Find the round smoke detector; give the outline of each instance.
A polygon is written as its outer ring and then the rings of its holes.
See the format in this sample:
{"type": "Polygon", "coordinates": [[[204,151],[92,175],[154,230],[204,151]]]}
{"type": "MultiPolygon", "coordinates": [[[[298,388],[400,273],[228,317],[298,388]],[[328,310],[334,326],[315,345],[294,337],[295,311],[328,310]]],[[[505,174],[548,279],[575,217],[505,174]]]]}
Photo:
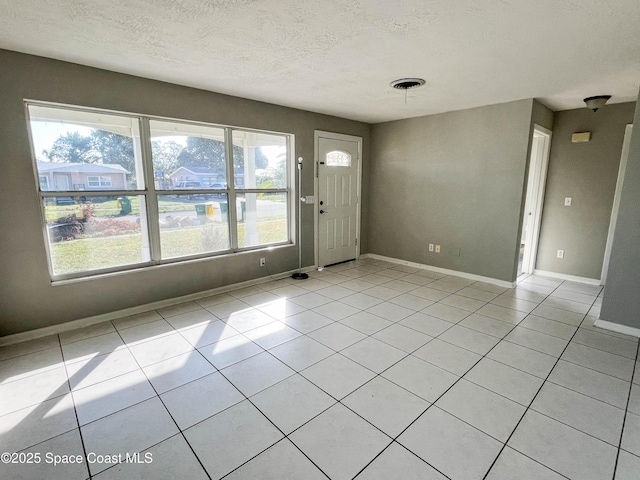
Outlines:
{"type": "Polygon", "coordinates": [[[403,78],[391,82],[390,84],[393,88],[401,90],[407,90],[412,88],[416,88],[422,86],[426,83],[424,79],[418,78],[403,78]]]}

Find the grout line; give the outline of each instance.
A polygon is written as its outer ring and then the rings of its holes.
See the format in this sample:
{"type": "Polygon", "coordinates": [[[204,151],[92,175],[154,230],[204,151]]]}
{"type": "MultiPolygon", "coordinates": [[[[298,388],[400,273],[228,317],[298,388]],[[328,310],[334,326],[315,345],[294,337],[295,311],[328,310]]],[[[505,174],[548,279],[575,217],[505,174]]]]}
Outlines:
{"type": "MultiPolygon", "coordinates": [[[[485,480],[489,474],[516,431],[537,397],[558,364],[562,356],[579,330],[577,329],[567,343],[562,351],[558,356],[552,368],[547,375],[535,394],[524,412],[518,421],[500,450],[489,468],[483,478],[485,480]]],[[[536,460],[533,460],[545,467],[557,473],[554,469],[536,460]]],[[[549,296],[564,282],[562,282],[549,293],[549,296]]],[[[585,313],[583,320],[586,315],[585,313]]]]}
{"type": "Polygon", "coordinates": [[[615,462],[614,466],[614,470],[612,479],[615,480],[615,476],[619,460],[620,452],[622,444],[628,411],[634,384],[633,380],[638,363],[640,352],[640,343],[636,350],[636,355],[632,374],[630,384],[623,421],[617,453],[615,462]]]}
{"type": "Polygon", "coordinates": [[[58,337],[59,346],[65,370],[69,392],[73,406],[79,435],[80,439],[87,472],[89,475],[89,480],[93,478],[89,464],[87,454],[86,448],[82,431],[81,425],[80,425],[77,411],[75,398],[74,398],[70,380],[69,374],[66,363],[64,359],[64,352],[62,348],[62,344],[60,340],[59,335],[57,335],[58,337]]]}

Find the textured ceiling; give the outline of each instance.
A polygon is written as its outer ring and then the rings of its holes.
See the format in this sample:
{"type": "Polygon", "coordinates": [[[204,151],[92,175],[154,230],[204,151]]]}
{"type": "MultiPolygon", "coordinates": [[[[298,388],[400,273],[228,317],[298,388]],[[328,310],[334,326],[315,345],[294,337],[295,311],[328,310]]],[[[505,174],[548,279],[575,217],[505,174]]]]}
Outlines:
{"type": "Polygon", "coordinates": [[[535,97],[555,110],[583,107],[584,96],[612,94],[611,104],[636,100],[640,79],[640,1],[636,0],[343,0],[34,0],[30,1],[0,0],[0,47],[209,90],[373,123],[535,97]],[[389,88],[389,82],[400,77],[423,77],[427,86],[409,92],[406,104],[403,93],[389,88]]]}

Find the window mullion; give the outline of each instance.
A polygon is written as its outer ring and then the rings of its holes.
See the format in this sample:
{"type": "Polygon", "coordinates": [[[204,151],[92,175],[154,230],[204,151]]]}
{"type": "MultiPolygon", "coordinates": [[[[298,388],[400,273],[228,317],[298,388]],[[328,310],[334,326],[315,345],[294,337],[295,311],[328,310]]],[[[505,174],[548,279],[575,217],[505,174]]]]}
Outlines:
{"type": "Polygon", "coordinates": [[[228,213],[230,241],[231,250],[238,250],[237,216],[236,203],[236,195],[234,171],[233,156],[233,137],[231,128],[225,128],[225,146],[226,168],[228,195],[228,213]]]}
{"type": "Polygon", "coordinates": [[[145,189],[147,193],[146,198],[146,206],[147,212],[146,219],[148,227],[150,246],[150,254],[151,260],[157,263],[161,261],[160,233],[159,220],[159,211],[155,183],[152,154],[149,121],[148,117],[141,117],[140,142],[144,176],[145,189]]]}

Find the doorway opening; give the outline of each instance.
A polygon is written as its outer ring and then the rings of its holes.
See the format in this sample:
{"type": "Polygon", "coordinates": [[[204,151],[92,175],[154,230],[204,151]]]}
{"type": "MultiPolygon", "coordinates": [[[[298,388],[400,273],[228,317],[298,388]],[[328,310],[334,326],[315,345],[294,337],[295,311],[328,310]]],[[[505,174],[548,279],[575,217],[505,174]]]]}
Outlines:
{"type": "Polygon", "coordinates": [[[519,249],[517,275],[532,274],[535,268],[540,228],[543,206],[552,132],[538,125],[534,125],[530,159],[521,238],[519,249]]]}

